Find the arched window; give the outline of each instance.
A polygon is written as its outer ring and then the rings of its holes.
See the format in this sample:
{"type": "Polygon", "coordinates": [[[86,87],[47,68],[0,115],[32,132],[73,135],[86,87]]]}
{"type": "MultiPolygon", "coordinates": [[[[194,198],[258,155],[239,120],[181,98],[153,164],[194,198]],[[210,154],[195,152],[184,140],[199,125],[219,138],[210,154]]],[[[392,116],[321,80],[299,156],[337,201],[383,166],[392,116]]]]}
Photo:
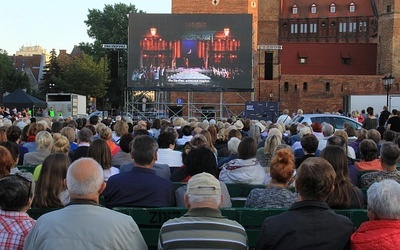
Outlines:
{"type": "Polygon", "coordinates": [[[349,6],[349,12],[354,13],[355,11],[355,6],[354,2],[351,2],[349,6]]]}
{"type": "Polygon", "coordinates": [[[284,91],[287,92],[289,91],[289,84],[290,83],[286,82],[284,84],[284,91]]]}
{"type": "Polygon", "coordinates": [[[325,90],[326,92],[330,92],[330,82],[327,82],[325,85],[325,90]]]}
{"type": "Polygon", "coordinates": [[[335,3],[331,3],[330,8],[330,13],[335,13],[336,11],[336,4],[335,3]]]}
{"type": "Polygon", "coordinates": [[[296,83],[294,86],[294,91],[297,92],[298,88],[296,83]]]}
{"type": "Polygon", "coordinates": [[[317,13],[317,8],[316,4],[313,3],[311,6],[311,13],[313,14],[317,13]]]}
{"type": "Polygon", "coordinates": [[[292,8],[292,14],[298,14],[298,7],[295,3],[292,8]]]}
{"type": "Polygon", "coordinates": [[[305,82],[303,84],[303,91],[307,91],[308,89],[308,84],[309,83],[305,82]]]}

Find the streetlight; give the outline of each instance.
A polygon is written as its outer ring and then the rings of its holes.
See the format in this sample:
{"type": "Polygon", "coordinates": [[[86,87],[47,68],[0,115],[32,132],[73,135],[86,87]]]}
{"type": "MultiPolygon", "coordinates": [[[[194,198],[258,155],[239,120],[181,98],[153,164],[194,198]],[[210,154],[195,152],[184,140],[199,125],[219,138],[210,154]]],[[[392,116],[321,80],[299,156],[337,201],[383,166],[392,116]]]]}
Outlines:
{"type": "Polygon", "coordinates": [[[386,91],[387,91],[387,102],[386,106],[389,107],[389,93],[394,81],[394,77],[390,74],[391,75],[387,76],[385,74],[384,78],[382,78],[383,83],[386,91]]]}

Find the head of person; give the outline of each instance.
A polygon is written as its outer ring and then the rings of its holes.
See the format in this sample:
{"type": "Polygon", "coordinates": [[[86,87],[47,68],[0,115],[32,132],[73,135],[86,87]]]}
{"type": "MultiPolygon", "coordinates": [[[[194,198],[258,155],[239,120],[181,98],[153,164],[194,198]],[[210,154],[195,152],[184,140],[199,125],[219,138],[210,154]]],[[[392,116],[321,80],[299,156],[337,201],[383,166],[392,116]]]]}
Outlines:
{"type": "Polygon", "coordinates": [[[15,160],[12,155],[10,151],[5,147],[4,146],[0,146],[0,178],[4,176],[9,175],[11,170],[15,165],[15,160]]]}
{"type": "Polygon", "coordinates": [[[377,143],[381,140],[381,135],[379,131],[375,129],[371,129],[367,131],[367,133],[366,138],[369,139],[373,140],[376,144],[377,143]]]}
{"type": "Polygon", "coordinates": [[[188,174],[192,176],[204,172],[209,173],[216,177],[217,173],[217,168],[218,168],[215,156],[211,150],[205,147],[197,147],[199,148],[194,148],[190,150],[190,151],[185,159],[184,164],[186,167],[188,174]]]}
{"type": "Polygon", "coordinates": [[[50,149],[53,140],[52,136],[49,132],[45,131],[41,131],[37,133],[35,140],[37,144],[37,148],[40,149],[50,149]]]}
{"type": "Polygon", "coordinates": [[[360,141],[364,140],[367,136],[368,130],[367,130],[363,128],[359,129],[361,130],[356,131],[357,140],[360,141]]]}
{"type": "Polygon", "coordinates": [[[334,129],[332,125],[328,123],[323,123],[322,128],[322,132],[325,137],[332,136],[335,130],[334,129]]]}
{"type": "Polygon", "coordinates": [[[98,198],[105,188],[106,184],[104,181],[103,170],[101,166],[92,158],[80,158],[71,164],[68,169],[66,178],[65,183],[69,192],[71,200],[76,199],[88,199],[93,201],[98,202],[98,198]]]}
{"type": "Polygon", "coordinates": [[[60,132],[63,127],[63,123],[59,121],[54,121],[51,126],[51,129],[52,133],[60,133],[60,132]]]}
{"type": "Polygon", "coordinates": [[[100,116],[94,115],[90,117],[89,120],[89,124],[95,126],[99,123],[99,117],[100,116]]]}
{"type": "Polygon", "coordinates": [[[336,178],[339,179],[348,178],[348,165],[347,156],[345,152],[342,147],[339,146],[329,145],[322,150],[320,157],[321,157],[325,159],[331,164],[334,169],[336,174],[336,178]]]}
{"type": "Polygon", "coordinates": [[[92,141],[93,137],[93,132],[89,128],[85,127],[79,131],[77,137],[78,135],[78,142],[81,143],[90,143],[92,141]]]}
{"type": "Polygon", "coordinates": [[[368,199],[368,216],[370,220],[400,220],[400,184],[394,180],[390,179],[389,179],[373,183],[368,189],[367,193],[368,199]]]}
{"type": "Polygon", "coordinates": [[[218,132],[217,127],[214,125],[210,125],[207,130],[210,134],[210,138],[212,143],[213,143],[217,140],[217,136],[218,132]]]}
{"type": "Polygon", "coordinates": [[[135,164],[142,167],[152,167],[157,159],[157,155],[158,147],[157,142],[151,137],[147,135],[138,135],[140,136],[135,136],[131,143],[131,155],[134,160],[135,164]]]}
{"type": "Polygon", "coordinates": [[[374,114],[374,110],[373,107],[368,107],[367,110],[367,114],[371,116],[375,115],[374,114]]]}
{"type": "MultiPolygon", "coordinates": [[[[11,155],[14,160],[14,164],[11,168],[15,167],[18,164],[20,151],[19,147],[15,142],[9,141],[5,141],[7,142],[1,142],[0,145],[3,146],[8,149],[11,154],[11,155]]],[[[1,163],[1,159],[0,161],[0,164],[2,164],[8,165],[3,162],[4,163],[1,163]]]]}
{"type": "Polygon", "coordinates": [[[322,126],[319,122],[315,122],[311,124],[311,127],[314,132],[321,133],[322,131],[322,126]]]}
{"type": "Polygon", "coordinates": [[[228,142],[227,144],[229,152],[231,153],[229,154],[238,154],[238,148],[241,141],[239,141],[241,140],[235,137],[232,137],[228,142]]]}
{"type": "Polygon", "coordinates": [[[117,120],[114,126],[114,129],[115,133],[117,136],[121,136],[128,133],[128,126],[127,122],[120,120],[118,122],[117,120]]]}
{"type": "Polygon", "coordinates": [[[359,148],[362,160],[367,161],[372,161],[376,159],[377,157],[378,148],[376,143],[373,140],[369,139],[365,139],[360,143],[360,147],[359,148]]]}
{"type": "Polygon", "coordinates": [[[318,140],[314,134],[309,134],[307,135],[302,137],[301,140],[301,145],[304,151],[308,153],[309,154],[313,154],[317,151],[318,147],[318,140]]]}
{"type": "Polygon", "coordinates": [[[270,137],[275,135],[281,140],[282,140],[282,136],[283,136],[281,131],[277,128],[270,128],[268,132],[267,138],[268,137],[270,137]]]}
{"type": "Polygon", "coordinates": [[[29,208],[31,206],[34,195],[35,185],[32,174],[28,173],[18,173],[14,175],[8,175],[0,178],[0,209],[4,211],[26,212],[29,208]]]}
{"type": "Polygon", "coordinates": [[[189,210],[193,208],[206,207],[218,209],[222,206],[223,197],[221,194],[221,189],[220,182],[211,174],[203,172],[205,173],[200,173],[195,175],[190,178],[187,184],[187,190],[184,198],[185,200],[186,206],[189,210]]]}
{"type": "Polygon", "coordinates": [[[400,148],[395,143],[391,142],[386,142],[382,144],[380,150],[380,158],[382,165],[383,168],[395,168],[396,165],[400,157],[400,148]]]}
{"type": "Polygon", "coordinates": [[[341,136],[333,136],[329,138],[328,138],[327,142],[327,146],[331,145],[332,146],[338,146],[342,148],[343,150],[347,150],[346,143],[345,139],[341,136]]]}
{"type": "Polygon", "coordinates": [[[288,109],[284,109],[283,112],[284,115],[288,115],[289,114],[289,110],[288,109]]]}
{"type": "Polygon", "coordinates": [[[281,145],[282,143],[281,137],[278,135],[269,135],[265,141],[264,148],[264,153],[266,154],[270,154],[272,155],[275,150],[277,146],[281,145]]]}
{"type": "Polygon", "coordinates": [[[235,129],[231,129],[230,131],[229,129],[228,136],[228,140],[232,138],[233,137],[235,137],[239,139],[240,140],[242,139],[242,135],[239,130],[235,129]]]}
{"type": "Polygon", "coordinates": [[[388,130],[384,132],[382,136],[383,140],[387,142],[394,142],[397,136],[396,132],[395,132],[391,130],[388,130]]]}
{"type": "Polygon", "coordinates": [[[17,126],[9,126],[6,133],[7,137],[7,140],[12,142],[16,142],[21,139],[22,129],[17,126]]]}
{"type": "Polygon", "coordinates": [[[272,157],[270,165],[270,175],[272,179],[273,182],[287,185],[291,180],[292,178],[295,166],[294,161],[294,156],[291,150],[292,149],[286,148],[288,149],[281,149],[277,151],[276,152],[274,156],[272,157]]]}
{"type": "Polygon", "coordinates": [[[99,130],[99,137],[102,139],[107,140],[111,140],[112,136],[112,130],[108,127],[103,127],[103,128],[99,130]]]}
{"type": "Polygon", "coordinates": [[[159,148],[165,149],[166,148],[173,148],[175,144],[176,140],[176,138],[175,134],[171,132],[165,131],[160,134],[158,138],[158,144],[159,148]]]}
{"type": "Polygon", "coordinates": [[[35,207],[49,208],[62,207],[64,206],[59,198],[59,194],[65,189],[64,182],[65,177],[66,179],[67,170],[70,164],[70,159],[66,154],[60,153],[53,153],[46,157],[43,163],[37,183],[35,191],[35,198],[33,203],[35,207]]]}
{"type": "Polygon", "coordinates": [[[64,136],[58,133],[54,133],[56,134],[53,134],[53,140],[52,144],[50,148],[51,153],[61,153],[68,154],[70,147],[70,142],[67,137],[64,136]]]}
{"type": "Polygon", "coordinates": [[[63,128],[62,128],[60,132],[61,135],[65,136],[68,140],[70,142],[74,142],[76,138],[76,132],[74,128],[68,126],[63,128]]]}
{"type": "Polygon", "coordinates": [[[90,145],[88,149],[88,157],[92,158],[97,162],[98,162],[103,169],[110,169],[111,167],[112,156],[110,148],[107,143],[104,139],[98,139],[93,141],[90,145]]]}
{"type": "Polygon", "coordinates": [[[246,136],[241,141],[238,147],[238,158],[245,160],[250,159],[255,157],[257,152],[257,146],[255,141],[252,137],[246,136]]]}
{"type": "Polygon", "coordinates": [[[356,131],[353,126],[347,126],[344,130],[347,134],[348,137],[355,137],[356,135],[356,131]]]}
{"type": "Polygon", "coordinates": [[[134,137],[132,134],[128,133],[123,135],[122,135],[119,142],[119,145],[122,151],[126,153],[130,153],[130,144],[134,137]]]}
{"type": "Polygon", "coordinates": [[[325,201],[334,189],[334,185],[336,176],[335,172],[332,166],[328,161],[323,158],[319,157],[312,157],[305,160],[300,166],[297,170],[295,186],[300,200],[304,200],[325,201]]]}
{"type": "Polygon", "coordinates": [[[192,130],[190,126],[191,125],[187,125],[183,126],[181,130],[183,135],[186,136],[190,136],[192,134],[192,130]]]}

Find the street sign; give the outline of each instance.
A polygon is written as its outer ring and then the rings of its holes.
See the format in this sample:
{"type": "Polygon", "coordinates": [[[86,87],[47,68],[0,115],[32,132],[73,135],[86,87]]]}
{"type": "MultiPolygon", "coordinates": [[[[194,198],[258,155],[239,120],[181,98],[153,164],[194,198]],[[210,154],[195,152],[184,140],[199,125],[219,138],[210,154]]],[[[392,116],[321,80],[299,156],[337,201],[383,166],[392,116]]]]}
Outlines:
{"type": "Polygon", "coordinates": [[[258,49],[261,50],[282,50],[282,45],[258,45],[258,49]]]}
{"type": "Polygon", "coordinates": [[[102,44],[102,47],[105,49],[127,49],[127,45],[125,44],[102,44]]]}

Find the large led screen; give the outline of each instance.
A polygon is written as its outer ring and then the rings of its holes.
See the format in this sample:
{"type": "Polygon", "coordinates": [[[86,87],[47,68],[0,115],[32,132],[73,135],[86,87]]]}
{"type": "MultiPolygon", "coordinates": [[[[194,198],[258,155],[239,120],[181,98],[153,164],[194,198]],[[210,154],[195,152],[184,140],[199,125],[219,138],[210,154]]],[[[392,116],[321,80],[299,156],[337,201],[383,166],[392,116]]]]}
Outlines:
{"type": "Polygon", "coordinates": [[[247,14],[131,14],[129,18],[129,25],[128,88],[135,90],[193,91],[252,91],[252,16],[247,14]]]}

